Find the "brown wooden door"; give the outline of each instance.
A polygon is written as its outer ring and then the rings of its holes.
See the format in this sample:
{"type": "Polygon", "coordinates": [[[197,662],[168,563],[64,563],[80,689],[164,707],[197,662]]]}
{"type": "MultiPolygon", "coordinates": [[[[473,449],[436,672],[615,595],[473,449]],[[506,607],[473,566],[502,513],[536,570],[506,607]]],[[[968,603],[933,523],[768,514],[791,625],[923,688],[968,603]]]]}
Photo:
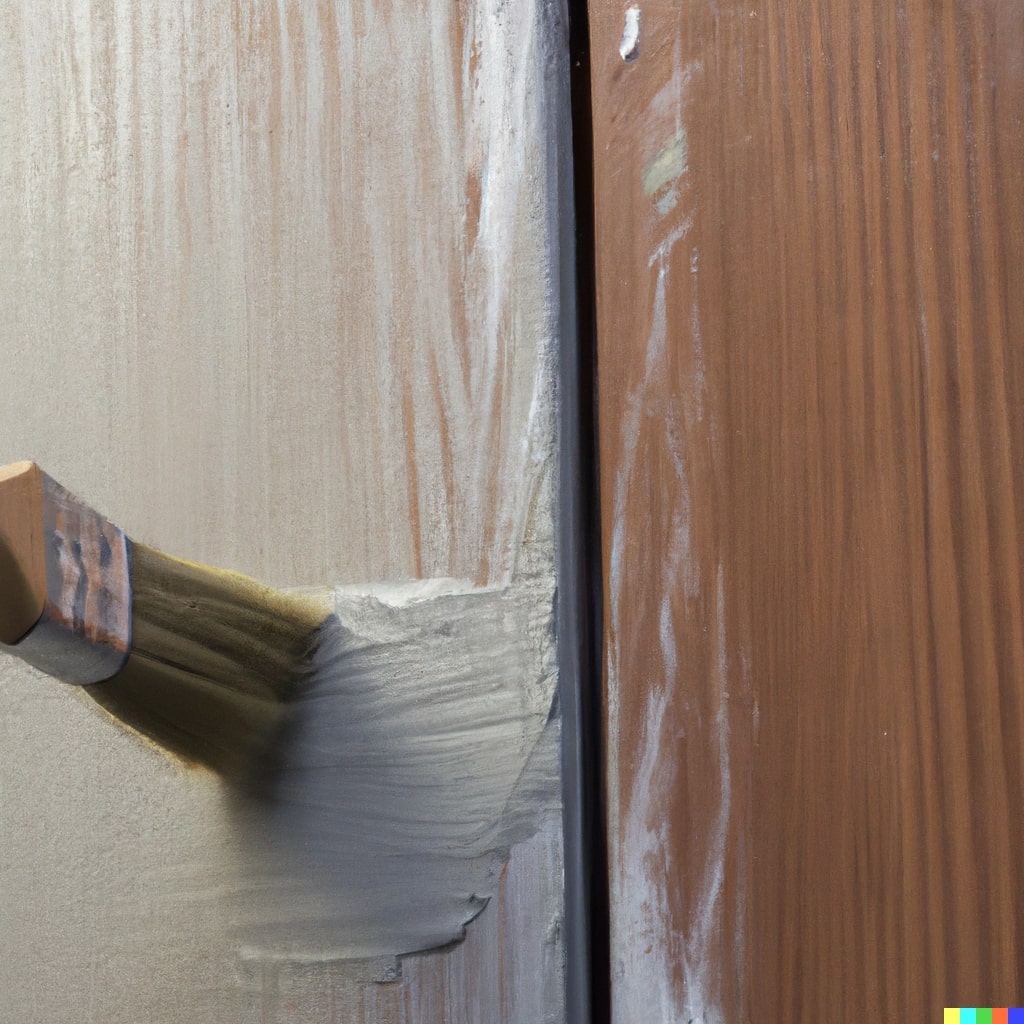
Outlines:
{"type": "Polygon", "coordinates": [[[1021,582],[1024,406],[1024,20],[1019,4],[1002,0],[752,0],[748,3],[642,3],[634,41],[624,5],[594,0],[591,5],[607,699],[613,1017],[616,1022],[939,1020],[942,1006],[1024,1002],[1024,783],[1024,625],[1021,582]]]}

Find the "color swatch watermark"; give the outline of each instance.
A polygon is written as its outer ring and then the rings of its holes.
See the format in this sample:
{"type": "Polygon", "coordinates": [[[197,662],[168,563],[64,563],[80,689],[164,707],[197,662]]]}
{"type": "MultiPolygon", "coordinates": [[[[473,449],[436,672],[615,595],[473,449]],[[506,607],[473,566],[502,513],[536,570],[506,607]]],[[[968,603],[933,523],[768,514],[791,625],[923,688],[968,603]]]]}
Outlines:
{"type": "Polygon", "coordinates": [[[1024,1024],[1024,1008],[971,1008],[960,1007],[956,1008],[944,1008],[943,1024],[1024,1024]]]}

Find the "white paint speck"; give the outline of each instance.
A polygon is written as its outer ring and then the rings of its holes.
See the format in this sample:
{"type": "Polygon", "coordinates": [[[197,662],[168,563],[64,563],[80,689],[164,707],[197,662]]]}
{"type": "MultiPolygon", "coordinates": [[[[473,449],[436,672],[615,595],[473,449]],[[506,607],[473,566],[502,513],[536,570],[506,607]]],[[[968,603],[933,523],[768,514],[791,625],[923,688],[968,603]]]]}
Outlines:
{"type": "Polygon", "coordinates": [[[623,31],[619,47],[619,52],[622,60],[627,63],[633,62],[639,56],[640,10],[638,6],[631,6],[626,10],[623,31]]]}

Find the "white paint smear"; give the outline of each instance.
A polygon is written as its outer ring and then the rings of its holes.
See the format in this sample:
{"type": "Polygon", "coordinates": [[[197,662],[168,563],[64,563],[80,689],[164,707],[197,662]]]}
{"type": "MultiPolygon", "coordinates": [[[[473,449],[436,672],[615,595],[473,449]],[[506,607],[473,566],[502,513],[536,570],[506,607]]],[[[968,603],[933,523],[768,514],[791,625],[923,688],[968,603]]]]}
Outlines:
{"type": "MultiPolygon", "coordinates": [[[[728,678],[724,569],[720,564],[702,565],[694,551],[692,537],[701,506],[694,507],[689,476],[693,451],[716,440],[715,425],[705,407],[705,369],[697,301],[700,254],[691,247],[686,287],[691,299],[688,337],[669,338],[668,301],[673,255],[692,227],[692,214],[664,233],[649,258],[654,284],[643,378],[629,395],[621,430],[623,457],[614,481],[613,518],[610,559],[611,639],[609,654],[610,812],[612,834],[620,839],[612,848],[613,1017],[624,1021],[642,1019],[660,1024],[717,1024],[723,1020],[719,997],[724,970],[741,968],[742,936],[732,943],[736,965],[721,964],[713,952],[722,942],[726,911],[721,902],[732,807],[729,749],[728,678]],[[667,456],[673,473],[666,554],[657,583],[659,648],[641,667],[634,656],[629,666],[642,677],[623,680],[623,607],[631,543],[628,510],[651,483],[642,476],[647,461],[640,444],[651,445],[667,456]],[[680,720],[690,743],[700,745],[709,774],[703,783],[715,797],[711,820],[695,824],[687,838],[689,861],[701,867],[685,874],[672,858],[680,837],[668,835],[665,810],[678,786],[675,746],[680,720]],[[679,663],[675,616],[681,601],[697,605],[712,588],[715,605],[702,611],[710,627],[711,678],[693,678],[693,667],[679,663]],[[644,715],[638,747],[629,766],[619,764],[624,757],[618,705],[620,688],[628,684],[631,692],[645,694],[644,715]],[[665,396],[670,344],[690,358],[680,390],[667,402],[665,396]],[[641,431],[653,409],[664,428],[651,439],[641,431]],[[692,708],[700,697],[709,697],[715,714],[709,721],[692,708]],[[665,909],[681,903],[691,909],[683,925],[665,909]],[[620,790],[621,778],[629,779],[629,792],[620,790]]],[[[677,71],[656,99],[656,115],[674,127],[668,143],[645,168],[643,186],[656,199],[672,194],[687,170],[687,136],[681,121],[682,95],[693,68],[677,71]]]]}
{"type": "Polygon", "coordinates": [[[639,56],[639,45],[641,21],[641,13],[638,6],[631,6],[626,10],[623,30],[619,46],[620,59],[628,63],[633,61],[639,56]]]}

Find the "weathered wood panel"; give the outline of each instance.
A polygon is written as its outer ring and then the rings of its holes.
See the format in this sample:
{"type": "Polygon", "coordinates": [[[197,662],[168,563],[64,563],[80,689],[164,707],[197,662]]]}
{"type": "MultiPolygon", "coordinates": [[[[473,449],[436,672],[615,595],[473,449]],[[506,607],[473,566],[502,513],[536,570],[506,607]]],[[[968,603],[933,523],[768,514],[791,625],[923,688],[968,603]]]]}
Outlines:
{"type": "Polygon", "coordinates": [[[623,6],[592,2],[601,449],[605,539],[614,1020],[665,1021],[931,1020],[944,1005],[1006,1005],[1024,992],[1024,629],[1021,582],[1024,485],[1024,24],[1016,4],[985,0],[675,4],[641,3],[638,42],[623,38],[623,6]]]}
{"type": "MultiPolygon", "coordinates": [[[[557,210],[564,197],[555,155],[564,142],[564,28],[558,3],[273,1],[156,5],[120,0],[70,0],[41,4],[2,0],[0,94],[0,350],[6,387],[0,409],[0,463],[31,457],[139,539],[171,553],[245,572],[278,586],[451,576],[502,587],[521,575],[553,579],[554,345],[559,318],[557,210]]],[[[197,865],[231,857],[223,794],[211,780],[181,773],[111,731],[65,691],[46,686],[6,660],[0,666],[0,990],[10,1018],[58,1021],[301,1020],[558,1020],[561,1015],[559,832],[553,826],[513,853],[502,898],[482,913],[463,947],[407,960],[402,980],[378,986],[384,968],[239,962],[224,909],[189,873],[197,865]]]]}

